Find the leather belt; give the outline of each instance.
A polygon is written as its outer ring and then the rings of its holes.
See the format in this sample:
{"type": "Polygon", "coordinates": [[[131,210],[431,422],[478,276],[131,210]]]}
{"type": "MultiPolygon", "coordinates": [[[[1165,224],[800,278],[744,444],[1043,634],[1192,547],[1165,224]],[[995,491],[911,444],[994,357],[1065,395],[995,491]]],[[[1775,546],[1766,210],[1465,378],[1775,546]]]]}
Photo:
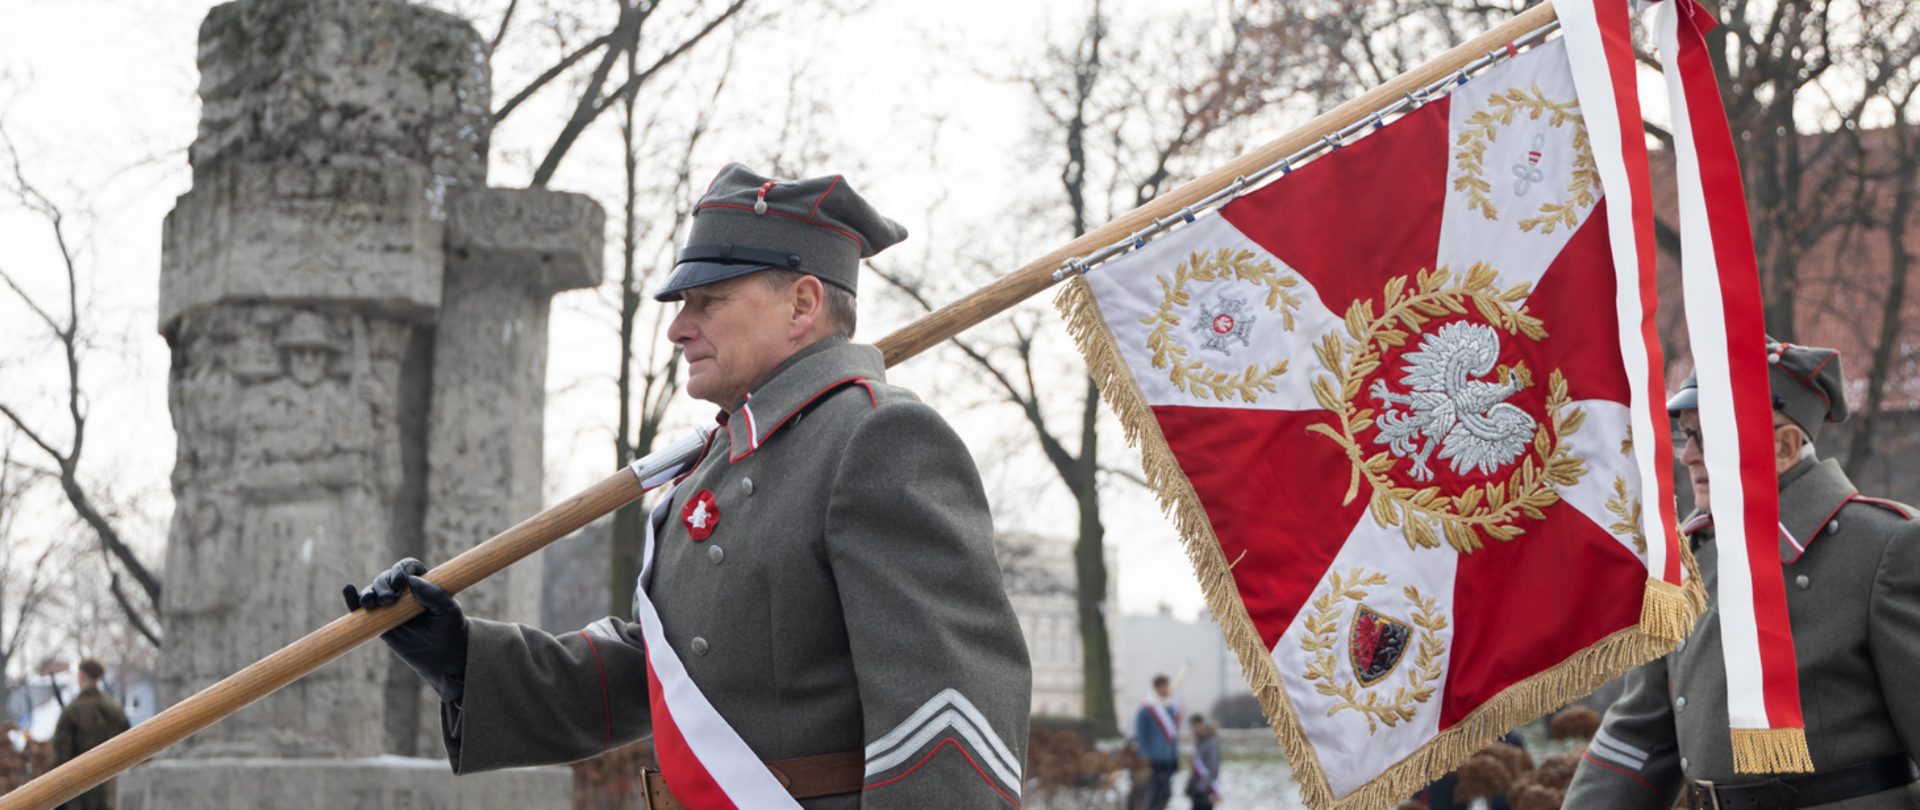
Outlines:
{"type": "MultiPolygon", "coordinates": [[[[855,792],[863,790],[865,757],[861,750],[770,762],[765,765],[795,799],[855,792]]],[[[684,806],[673,796],[660,772],[651,768],[643,770],[642,810],[685,810],[684,806]]]]}
{"type": "Polygon", "coordinates": [[[1691,805],[1696,810],[1786,810],[1830,803],[1898,788],[1920,780],[1920,768],[1906,751],[1863,763],[1801,776],[1779,777],[1762,782],[1737,785],[1721,785],[1699,779],[1689,784],[1687,790],[1691,805]]]}

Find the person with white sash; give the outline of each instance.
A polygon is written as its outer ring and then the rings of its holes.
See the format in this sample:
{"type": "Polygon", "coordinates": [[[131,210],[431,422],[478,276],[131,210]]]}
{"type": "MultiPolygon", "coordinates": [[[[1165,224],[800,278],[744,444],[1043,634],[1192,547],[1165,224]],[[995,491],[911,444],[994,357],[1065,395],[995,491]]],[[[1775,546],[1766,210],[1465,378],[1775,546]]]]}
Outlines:
{"type": "Polygon", "coordinates": [[[1140,810],[1163,810],[1172,798],[1171,780],[1179,765],[1179,730],[1182,720],[1183,704],[1171,679],[1162,673],[1152,679],[1153,693],[1143,703],[1136,716],[1134,733],[1140,757],[1148,761],[1151,771],[1143,797],[1137,800],[1140,810]]]}
{"type": "Polygon", "coordinates": [[[972,455],[941,416],[905,389],[887,384],[880,351],[852,343],[858,261],[905,238],[905,229],[877,212],[840,176],[777,182],[736,164],[723,169],[697,204],[687,244],[657,300],[684,302],[668,333],[685,352],[687,393],[723,408],[707,447],[652,510],[632,622],[610,617],[564,636],[463,615],[455,601],[419,577],[426,567],[411,559],[395,565],[362,594],[362,604],[388,604],[410,587],[427,612],[382,638],[442,696],[444,741],[455,773],[580,760],[652,735],[662,773],[648,776],[652,808],[729,809],[1017,808],[1020,802],[1031,696],[1030,660],[994,554],[992,518],[972,455]]]}

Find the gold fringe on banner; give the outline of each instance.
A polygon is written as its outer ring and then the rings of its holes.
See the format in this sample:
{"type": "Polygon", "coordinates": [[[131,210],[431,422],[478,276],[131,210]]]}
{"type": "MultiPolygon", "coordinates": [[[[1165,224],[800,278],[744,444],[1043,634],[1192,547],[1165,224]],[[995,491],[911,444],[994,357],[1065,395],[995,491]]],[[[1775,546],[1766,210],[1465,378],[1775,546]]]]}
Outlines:
{"type": "MultiPolygon", "coordinates": [[[[1511,729],[1586,696],[1623,671],[1668,653],[1675,640],[1649,633],[1643,625],[1621,629],[1549,669],[1509,687],[1372,780],[1344,796],[1335,797],[1322,766],[1283,687],[1277,667],[1241,601],[1231,569],[1201,501],[1167,443],[1084,278],[1076,278],[1064,287],[1055,302],[1101,391],[1116,412],[1128,442],[1141,451],[1144,476],[1178,530],[1211,610],[1269,720],[1298,782],[1304,803],[1315,810],[1374,810],[1395,805],[1453,769],[1511,729]]],[[[1663,610],[1674,610],[1673,619],[1689,629],[1704,607],[1705,595],[1696,573],[1663,610]]],[[[1694,574],[1692,557],[1682,543],[1681,552],[1690,574],[1694,574]]]]}
{"type": "Polygon", "coordinates": [[[1687,586],[1677,586],[1657,578],[1650,578],[1647,582],[1643,600],[1640,624],[1641,630],[1652,637],[1677,643],[1691,633],[1699,615],[1685,592],[1686,587],[1698,587],[1697,579],[1689,581],[1687,586]]]}
{"type": "Polygon", "coordinates": [[[1682,585],[1677,586],[1657,578],[1649,578],[1644,595],[1640,628],[1652,637],[1677,642],[1691,634],[1699,618],[1706,610],[1706,593],[1697,568],[1697,563],[1686,541],[1682,540],[1673,546],[1681,556],[1685,578],[1682,585]]]}
{"type": "Polygon", "coordinates": [[[1750,774],[1783,773],[1809,773],[1814,771],[1804,731],[1800,728],[1754,729],[1733,728],[1731,734],[1736,773],[1750,774]]]}

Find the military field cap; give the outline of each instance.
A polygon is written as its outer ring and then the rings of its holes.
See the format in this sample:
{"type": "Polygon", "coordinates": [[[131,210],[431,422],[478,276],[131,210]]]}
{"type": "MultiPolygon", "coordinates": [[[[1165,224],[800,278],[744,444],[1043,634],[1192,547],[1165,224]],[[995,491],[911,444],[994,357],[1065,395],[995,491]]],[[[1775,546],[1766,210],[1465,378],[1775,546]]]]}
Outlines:
{"type": "MultiPolygon", "coordinates": [[[[1842,364],[1838,352],[1831,349],[1782,343],[1769,338],[1767,346],[1769,367],[1769,383],[1773,406],[1806,432],[1809,439],[1816,439],[1822,424],[1843,422],[1849,413],[1844,391],[1842,364]]],[[[1690,375],[1666,405],[1670,415],[1699,408],[1696,375],[1690,375]]]]}
{"type": "Polygon", "coordinates": [[[856,290],[859,261],[907,238],[905,228],[879,213],[839,175],[796,180],[772,180],[736,163],[723,168],[697,203],[687,242],[666,285],[653,295],[659,301],[680,300],[682,291],[771,268],[788,269],[805,273],[852,292],[856,290]]]}

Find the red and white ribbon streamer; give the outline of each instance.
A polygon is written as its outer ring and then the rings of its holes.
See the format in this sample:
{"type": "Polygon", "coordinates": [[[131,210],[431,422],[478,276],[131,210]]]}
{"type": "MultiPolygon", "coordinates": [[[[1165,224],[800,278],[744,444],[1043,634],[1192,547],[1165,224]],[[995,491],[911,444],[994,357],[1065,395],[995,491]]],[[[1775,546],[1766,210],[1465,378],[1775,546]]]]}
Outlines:
{"type": "Polygon", "coordinates": [[[1715,524],[1719,572],[1717,594],[1728,686],[1729,716],[1733,730],[1803,728],[1795,655],[1778,556],[1778,494],[1764,321],[1756,262],[1739,167],[1704,36],[1715,24],[1709,12],[1693,0],[1670,0],[1658,14],[1657,41],[1669,91],[1676,156],[1685,302],[1698,383],[1702,443],[1715,449],[1705,459],[1719,517],[1715,524]]]}
{"type": "Polygon", "coordinates": [[[635,603],[647,648],[649,692],[655,743],[662,774],[677,800],[690,810],[761,810],[800,810],[800,806],[704,696],[666,640],[660,617],[648,598],[644,584],[649,582],[654,557],[656,528],[666,517],[677,485],[667,491],[648,519],[640,582],[644,585],[635,592],[635,603]]]}
{"type": "MultiPolygon", "coordinates": [[[[1786,770],[1806,755],[1763,756],[1742,754],[1761,747],[1742,744],[1741,733],[1802,729],[1796,667],[1780,568],[1776,565],[1778,514],[1776,475],[1772,467],[1772,423],[1758,278],[1739,170],[1703,35],[1714,22],[1694,0],[1672,0],[1659,15],[1658,40],[1668,84],[1676,147],[1686,311],[1699,389],[1703,441],[1717,449],[1707,461],[1716,501],[1740,513],[1716,522],[1719,568],[1718,607],[1722,626],[1737,771],[1786,770]]],[[[1608,199],[1611,239],[1620,281],[1618,300],[1623,347],[1632,361],[1638,348],[1650,364],[1646,375],[1633,378],[1633,434],[1654,440],[1635,444],[1643,480],[1659,482],[1658,513],[1648,511],[1646,534],[1667,541],[1649,544],[1650,577],[1672,584],[1682,582],[1664,451],[1670,444],[1668,426],[1647,394],[1665,389],[1654,324],[1652,215],[1647,151],[1641,127],[1627,3],[1560,0],[1555,5],[1566,37],[1585,118],[1608,199]]]]}
{"type": "Polygon", "coordinates": [[[1643,510],[1642,531],[1649,540],[1647,551],[1648,577],[1679,588],[1686,576],[1679,551],[1669,466],[1670,428],[1664,416],[1665,376],[1655,320],[1657,307],[1651,186],[1626,3],[1607,0],[1557,0],[1554,7],[1561,22],[1581,110],[1606,195],[1607,220],[1616,275],[1616,308],[1621,349],[1629,373],[1631,434],[1640,481],[1653,484],[1655,508],[1643,510]]]}

